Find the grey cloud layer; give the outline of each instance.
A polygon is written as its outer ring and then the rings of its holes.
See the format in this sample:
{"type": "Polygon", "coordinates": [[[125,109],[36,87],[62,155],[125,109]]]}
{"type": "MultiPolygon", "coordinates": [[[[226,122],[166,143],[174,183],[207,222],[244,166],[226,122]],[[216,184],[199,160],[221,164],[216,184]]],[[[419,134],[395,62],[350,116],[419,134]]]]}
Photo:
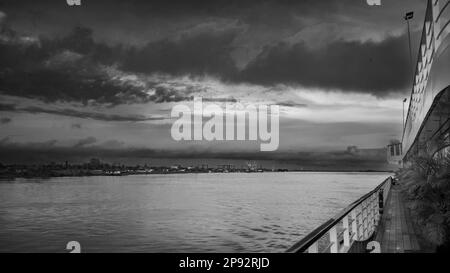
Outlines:
{"type": "MultiPolygon", "coordinates": [[[[137,115],[123,115],[94,112],[81,111],[77,110],[64,108],[62,109],[52,109],[34,106],[29,106],[21,107],[14,104],[8,104],[0,103],[0,111],[13,112],[19,112],[35,114],[53,114],[63,116],[71,117],[104,121],[131,122],[147,121],[158,120],[164,120],[169,118],[167,117],[163,117],[157,116],[157,117],[137,115]]],[[[77,127],[81,128],[81,125],[77,125],[77,127]]]]}
{"type": "Polygon", "coordinates": [[[12,120],[12,119],[7,117],[4,117],[0,118],[0,124],[7,124],[11,122],[12,120]]]}
{"type": "MultiPolygon", "coordinates": [[[[261,53],[243,67],[237,68],[235,52],[249,50],[246,40],[253,37],[255,29],[267,29],[267,37],[277,32],[303,27],[302,17],[319,19],[326,17],[350,16],[343,7],[367,12],[364,1],[263,1],[196,1],[144,2],[134,1],[128,2],[95,1],[83,7],[82,12],[66,14],[83,20],[90,14],[98,14],[99,21],[112,19],[103,10],[110,10],[118,19],[131,15],[140,20],[150,17],[148,24],[161,24],[161,31],[166,30],[160,20],[172,18],[176,23],[192,24],[190,28],[185,28],[169,36],[147,42],[142,46],[129,45],[124,41],[120,44],[113,45],[98,41],[97,37],[102,35],[100,23],[94,23],[88,28],[76,28],[69,33],[53,37],[42,38],[33,43],[22,39],[20,34],[12,30],[16,25],[21,29],[31,2],[3,1],[2,9],[13,14],[0,23],[0,91],[10,95],[37,98],[51,102],[58,101],[78,101],[86,104],[90,102],[116,104],[154,101],[159,102],[189,100],[191,96],[178,90],[151,83],[141,86],[121,82],[104,72],[103,67],[115,66],[123,72],[149,74],[160,73],[176,76],[184,75],[197,76],[212,75],[225,81],[237,83],[248,82],[262,85],[287,84],[370,93],[383,96],[392,91],[400,91],[408,85],[408,50],[405,36],[390,37],[380,42],[367,42],[340,40],[313,49],[302,41],[291,43],[280,42],[266,44],[261,53]],[[7,27],[6,22],[11,19],[12,23],[7,27]]],[[[44,1],[37,9],[48,16],[42,17],[42,25],[47,25],[53,17],[61,19],[61,24],[68,28],[74,23],[56,16],[57,12],[68,13],[63,1],[44,1]]],[[[122,33],[127,26],[126,20],[123,27],[118,26],[117,32],[122,33]]]]}
{"type": "Polygon", "coordinates": [[[291,45],[283,43],[267,48],[252,62],[242,72],[240,76],[242,80],[263,84],[286,83],[300,84],[304,86],[366,92],[381,95],[390,91],[399,91],[406,87],[410,81],[409,59],[405,49],[405,36],[391,37],[381,42],[374,42],[338,41],[317,49],[310,49],[303,43],[291,45]]]}
{"type": "Polygon", "coordinates": [[[242,70],[237,69],[231,57],[234,31],[225,31],[221,33],[203,33],[173,41],[167,40],[150,43],[143,48],[112,48],[105,45],[93,43],[89,29],[79,28],[64,39],[55,41],[43,40],[40,45],[21,45],[4,43],[0,44],[0,91],[10,95],[38,98],[49,101],[78,101],[86,103],[92,100],[99,103],[110,103],[115,104],[153,101],[160,102],[184,100],[188,98],[176,90],[160,86],[137,86],[122,83],[109,77],[98,67],[116,63],[124,71],[148,74],[161,73],[172,75],[190,75],[194,76],[213,75],[230,82],[247,82],[264,85],[282,84],[298,84],[303,86],[338,89],[345,91],[366,92],[381,96],[391,91],[397,91],[408,86],[408,56],[404,43],[404,37],[391,37],[379,43],[339,41],[318,49],[311,49],[302,43],[291,45],[282,43],[264,49],[262,53],[242,70]],[[74,52],[78,58],[70,58],[61,53],[65,51],[74,52]],[[147,93],[150,87],[157,90],[152,96],[147,93]],[[63,60],[54,61],[58,57],[63,60]]]}

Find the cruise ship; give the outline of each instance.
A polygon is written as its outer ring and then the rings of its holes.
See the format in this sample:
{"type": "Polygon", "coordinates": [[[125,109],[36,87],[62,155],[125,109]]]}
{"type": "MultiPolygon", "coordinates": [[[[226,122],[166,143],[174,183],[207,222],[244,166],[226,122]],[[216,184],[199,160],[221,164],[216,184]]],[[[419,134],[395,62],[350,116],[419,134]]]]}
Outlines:
{"type": "MultiPolygon", "coordinates": [[[[412,87],[409,106],[404,124],[403,134],[401,143],[393,143],[387,146],[387,161],[395,164],[399,167],[409,166],[417,157],[428,157],[438,161],[448,158],[450,150],[450,0],[427,0],[427,6],[412,87]]],[[[334,217],[316,229],[290,248],[287,252],[300,253],[339,253],[358,252],[373,253],[386,252],[391,253],[424,252],[418,241],[415,231],[411,223],[411,216],[403,203],[400,192],[395,185],[396,179],[388,176],[379,186],[350,205],[334,217]]]]}

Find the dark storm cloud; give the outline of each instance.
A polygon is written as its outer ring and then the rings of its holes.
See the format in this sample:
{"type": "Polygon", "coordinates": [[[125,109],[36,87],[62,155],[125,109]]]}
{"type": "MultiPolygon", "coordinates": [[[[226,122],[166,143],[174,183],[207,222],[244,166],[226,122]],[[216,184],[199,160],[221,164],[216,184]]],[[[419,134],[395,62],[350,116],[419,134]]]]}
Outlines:
{"type": "Polygon", "coordinates": [[[169,87],[156,86],[154,89],[155,93],[149,96],[151,101],[153,101],[157,103],[170,102],[177,102],[182,101],[191,100],[194,98],[193,97],[174,89],[172,89],[169,87]]]}
{"type": "Polygon", "coordinates": [[[148,73],[157,72],[168,73],[174,75],[184,75],[188,74],[199,75],[205,74],[219,76],[228,78],[236,72],[236,68],[230,53],[233,49],[232,43],[240,29],[238,28],[226,29],[212,32],[202,31],[199,33],[187,33],[174,40],[167,39],[147,44],[145,47],[138,49],[132,49],[127,52],[122,68],[129,71],[148,73]]]}
{"type": "Polygon", "coordinates": [[[229,30],[229,32],[211,34],[207,33],[175,41],[166,40],[149,44],[141,50],[131,50],[125,59],[123,69],[128,71],[148,73],[157,72],[166,73],[174,75],[214,75],[226,80],[236,82],[247,82],[264,85],[283,84],[298,84],[309,87],[314,87],[347,91],[367,92],[378,96],[404,89],[410,82],[410,72],[408,68],[410,65],[405,36],[390,37],[380,42],[369,41],[365,42],[355,41],[336,41],[319,48],[311,48],[303,42],[294,44],[282,43],[272,46],[268,46],[251,62],[241,71],[238,70],[230,56],[233,49],[232,43],[236,33],[229,30]]]}
{"type": "Polygon", "coordinates": [[[410,76],[408,52],[405,47],[405,37],[392,37],[380,42],[336,41],[322,48],[312,49],[302,43],[291,45],[281,43],[275,46],[266,48],[256,59],[247,66],[240,76],[242,80],[251,82],[264,84],[287,83],[299,84],[310,87],[329,88],[343,90],[368,92],[377,95],[383,95],[390,91],[396,91],[405,87],[409,84],[410,76]]]}
{"type": "Polygon", "coordinates": [[[130,103],[139,103],[147,101],[147,95],[137,90],[130,86],[126,87],[120,85],[116,85],[108,80],[93,76],[74,75],[74,74],[61,71],[41,70],[36,70],[29,73],[22,71],[16,71],[6,74],[1,85],[2,93],[10,95],[41,99],[47,102],[54,102],[58,101],[69,102],[74,101],[86,104],[90,101],[97,103],[119,104],[130,103]],[[121,96],[116,95],[121,94],[121,96]]]}
{"type": "Polygon", "coordinates": [[[48,102],[63,101],[77,101],[86,104],[92,100],[98,103],[120,104],[125,103],[140,102],[148,100],[147,94],[135,86],[123,84],[110,78],[105,72],[101,70],[99,65],[114,60],[107,52],[114,50],[101,44],[95,44],[92,39],[90,30],[85,28],[75,28],[71,33],[61,39],[42,39],[38,42],[30,43],[25,42],[13,32],[8,32],[0,43],[0,92],[10,95],[41,99],[48,102]]]}
{"type": "Polygon", "coordinates": [[[19,107],[13,104],[4,104],[0,103],[0,111],[19,112],[29,113],[34,114],[50,114],[64,116],[79,118],[105,121],[128,122],[153,121],[151,120],[164,120],[169,118],[167,117],[151,117],[139,115],[124,115],[112,114],[93,112],[88,112],[71,109],[63,108],[65,109],[52,109],[34,106],[19,107]]]}
{"type": "Polygon", "coordinates": [[[235,103],[239,101],[236,98],[232,97],[228,97],[226,98],[202,98],[202,101],[207,102],[226,103],[235,103]]]}
{"type": "MultiPolygon", "coordinates": [[[[322,13],[331,13],[336,11],[343,3],[355,6],[366,6],[365,0],[253,0],[172,0],[129,0],[125,1],[121,0],[85,0],[80,7],[68,7],[65,0],[40,0],[38,6],[34,0],[0,0],[0,7],[7,12],[31,15],[42,16],[42,19],[51,20],[50,16],[55,16],[55,13],[61,13],[67,16],[65,23],[68,24],[72,16],[76,15],[86,19],[90,16],[96,16],[100,19],[111,14],[121,19],[131,14],[135,17],[148,19],[152,18],[185,19],[191,17],[228,17],[237,18],[249,22],[262,22],[268,25],[273,24],[277,25],[284,24],[290,24],[293,17],[300,12],[307,14],[322,13]]],[[[61,19],[65,19],[61,15],[61,19]]]]}
{"type": "Polygon", "coordinates": [[[0,124],[7,124],[11,122],[12,120],[12,119],[7,117],[4,117],[0,118],[0,124]]]}
{"type": "Polygon", "coordinates": [[[88,138],[81,139],[72,147],[77,148],[78,148],[93,144],[97,142],[97,139],[94,137],[86,137],[88,138]]]}
{"type": "Polygon", "coordinates": [[[165,73],[173,75],[214,75],[233,82],[249,82],[257,84],[269,85],[281,83],[288,84],[299,84],[305,86],[367,92],[380,95],[406,87],[409,80],[409,70],[404,68],[409,66],[408,54],[405,48],[405,37],[392,37],[380,42],[337,41],[320,48],[312,49],[304,43],[290,45],[284,42],[267,48],[241,71],[237,70],[230,56],[232,49],[231,45],[235,32],[229,30],[215,34],[203,33],[174,41],[165,40],[149,44],[143,48],[113,49],[103,44],[97,45],[91,39],[92,34],[88,29],[78,28],[67,37],[57,42],[46,42],[40,47],[32,45],[20,48],[15,45],[1,44],[2,50],[1,92],[12,95],[39,98],[49,101],[80,101],[86,104],[90,99],[100,103],[110,103],[115,104],[152,101],[161,102],[189,100],[191,96],[186,96],[173,89],[157,86],[154,95],[148,95],[143,88],[117,82],[98,70],[98,64],[122,63],[121,68],[126,71],[145,73],[165,73]],[[100,55],[98,47],[109,48],[100,55]],[[116,54],[108,54],[115,50],[116,54]],[[73,51],[75,55],[67,54],[73,51]]]}
{"type": "Polygon", "coordinates": [[[8,104],[0,103],[0,111],[12,111],[10,112],[16,111],[16,106],[13,104],[8,104]]]}
{"type": "Polygon", "coordinates": [[[148,74],[155,73],[164,73],[172,75],[214,75],[228,81],[270,85],[281,83],[288,84],[299,84],[303,86],[367,92],[382,96],[389,92],[398,90],[407,86],[409,79],[409,65],[408,54],[405,48],[405,37],[391,37],[379,42],[337,41],[323,47],[312,49],[302,42],[292,45],[285,43],[269,46],[241,71],[237,69],[231,57],[232,42],[236,34],[236,29],[228,30],[213,34],[204,32],[175,40],[166,40],[150,43],[142,48],[111,48],[103,44],[97,44],[92,41],[92,34],[89,29],[77,28],[68,36],[57,41],[44,40],[42,46],[33,45],[25,46],[1,44],[1,92],[12,95],[39,98],[48,101],[79,101],[85,103],[91,100],[101,103],[110,103],[115,104],[152,101],[163,102],[187,100],[191,98],[174,89],[158,86],[153,95],[147,95],[144,88],[118,82],[99,70],[99,65],[118,63],[123,70],[148,74]]]}
{"type": "Polygon", "coordinates": [[[308,106],[307,104],[297,103],[293,101],[289,100],[291,101],[287,101],[277,102],[276,105],[288,107],[301,108],[307,107],[308,106]]]}
{"type": "Polygon", "coordinates": [[[43,39],[34,43],[27,43],[22,40],[13,32],[3,33],[2,40],[0,44],[0,92],[9,95],[43,99],[50,102],[59,101],[78,101],[86,103],[90,100],[115,104],[124,103],[140,100],[145,100],[146,95],[132,86],[120,86],[101,73],[91,59],[100,58],[95,52],[97,48],[92,46],[89,29],[78,28],[64,38],[52,40],[43,39]],[[90,58],[85,58],[83,54],[91,54],[90,58]],[[64,54],[64,50],[69,53],[64,54]]]}
{"type": "Polygon", "coordinates": [[[82,129],[82,124],[80,123],[73,123],[72,125],[71,123],[71,128],[74,129],[82,129]]]}
{"type": "MultiPolygon", "coordinates": [[[[2,0],[0,4],[0,9],[6,13],[0,24],[0,92],[9,95],[41,99],[48,102],[65,101],[74,101],[86,104],[91,102],[113,104],[178,101],[191,99],[191,95],[150,82],[144,87],[118,81],[102,69],[113,65],[126,72],[147,74],[160,73],[176,76],[183,75],[196,76],[213,75],[227,82],[247,82],[264,85],[283,84],[297,84],[310,87],[341,89],[345,91],[367,92],[380,96],[403,88],[409,83],[406,37],[392,37],[379,42],[338,41],[313,49],[302,42],[292,44],[267,42],[264,38],[273,37],[278,41],[293,35],[305,26],[301,19],[305,18],[332,22],[338,18],[349,18],[351,25],[359,10],[369,15],[366,20],[384,20],[382,13],[375,19],[364,0],[353,1],[347,0],[263,1],[84,1],[81,7],[68,7],[64,1],[40,1],[38,6],[34,1],[20,1],[2,0]],[[258,52],[264,44],[264,50],[249,63],[239,69],[233,56],[237,49],[258,52]],[[131,29],[141,42],[139,46],[128,43],[127,36],[131,29]],[[34,32],[47,35],[34,42],[22,38],[34,32]],[[247,43],[254,38],[259,41],[260,36],[265,36],[257,50],[247,43]],[[142,35],[148,27],[154,27],[155,38],[148,34],[142,35]],[[173,24],[173,29],[165,36],[169,24],[173,24]],[[59,28],[58,36],[48,29],[59,28]],[[73,28],[75,23],[90,26],[73,28]],[[255,29],[267,30],[255,34],[255,29]],[[287,36],[278,36],[285,31],[287,36]],[[111,39],[118,41],[110,44],[111,39]],[[32,27],[28,21],[34,21],[32,27]],[[148,90],[155,91],[149,95],[148,90]]],[[[386,1],[385,5],[392,5],[393,1],[386,1]]]]}
{"type": "Polygon", "coordinates": [[[0,141],[0,150],[4,149],[9,150],[9,149],[13,150],[25,148],[27,150],[33,150],[48,151],[57,148],[56,143],[57,145],[58,141],[53,139],[45,141],[40,142],[36,142],[18,143],[13,141],[10,137],[6,137],[0,141]]]}
{"type": "Polygon", "coordinates": [[[90,102],[111,104],[142,103],[153,101],[157,103],[168,102],[174,102],[193,99],[189,94],[202,87],[184,86],[184,93],[164,82],[148,81],[138,86],[128,82],[123,82],[105,72],[105,67],[117,63],[121,68],[129,72],[158,73],[164,73],[172,75],[212,75],[230,77],[236,72],[233,62],[229,55],[232,40],[237,30],[236,28],[222,30],[217,33],[205,33],[204,30],[193,33],[185,34],[175,40],[166,40],[148,44],[143,48],[127,47],[110,47],[104,44],[93,42],[92,32],[89,28],[77,27],[64,37],[52,39],[44,38],[33,43],[24,43],[13,30],[3,35],[4,40],[0,41],[0,93],[31,98],[36,98],[49,102],[64,101],[68,102],[74,101],[86,104],[90,102]],[[150,89],[155,91],[150,95],[146,92],[150,89]]]}

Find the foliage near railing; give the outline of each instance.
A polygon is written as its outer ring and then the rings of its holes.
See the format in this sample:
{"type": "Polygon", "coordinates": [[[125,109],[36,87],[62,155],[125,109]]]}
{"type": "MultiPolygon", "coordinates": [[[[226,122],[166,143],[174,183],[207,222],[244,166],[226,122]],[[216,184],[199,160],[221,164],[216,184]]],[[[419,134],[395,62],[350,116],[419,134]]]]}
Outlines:
{"type": "Polygon", "coordinates": [[[406,205],[409,209],[417,230],[423,239],[422,244],[431,251],[450,251],[450,159],[449,155],[445,160],[437,160],[431,156],[423,156],[419,158],[415,158],[409,166],[398,171],[397,176],[399,179],[403,194],[406,198],[406,205]]]}

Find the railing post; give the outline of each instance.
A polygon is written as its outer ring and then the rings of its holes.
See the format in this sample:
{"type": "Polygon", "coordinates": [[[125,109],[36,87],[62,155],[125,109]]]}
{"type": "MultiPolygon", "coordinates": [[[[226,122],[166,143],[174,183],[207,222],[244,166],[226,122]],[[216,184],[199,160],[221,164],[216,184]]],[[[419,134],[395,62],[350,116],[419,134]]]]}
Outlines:
{"type": "Polygon", "coordinates": [[[312,244],[308,249],[308,253],[318,253],[318,242],[316,242],[312,244]]]}
{"type": "Polygon", "coordinates": [[[338,249],[339,243],[338,245],[337,231],[336,226],[333,226],[330,230],[329,232],[330,236],[330,243],[332,244],[330,248],[330,252],[333,253],[338,253],[338,249]]]}
{"type": "Polygon", "coordinates": [[[364,229],[363,224],[364,226],[363,219],[363,204],[362,202],[359,206],[358,221],[358,238],[359,240],[363,240],[364,229]]]}
{"type": "Polygon", "coordinates": [[[349,224],[349,220],[348,215],[343,218],[343,225],[344,231],[343,235],[344,241],[344,247],[350,247],[350,235],[349,233],[350,229],[349,224]]]}
{"type": "Polygon", "coordinates": [[[371,220],[370,201],[370,196],[367,201],[366,208],[366,233],[365,238],[366,240],[369,236],[371,228],[371,220]]]}
{"type": "Polygon", "coordinates": [[[351,211],[352,225],[352,232],[354,235],[353,240],[358,240],[358,232],[357,221],[357,217],[356,208],[355,208],[351,211]]]}
{"type": "Polygon", "coordinates": [[[384,194],[383,198],[384,206],[384,208],[387,201],[388,195],[390,191],[390,189],[392,185],[392,177],[390,177],[385,186],[385,189],[383,193],[384,194]]]}
{"type": "MultiPolygon", "coordinates": [[[[376,193],[376,197],[375,208],[376,222],[377,227],[378,225],[381,217],[380,212],[380,202],[379,197],[380,191],[379,191],[377,192],[376,193]]],[[[382,188],[381,190],[383,190],[382,188]]]]}
{"type": "Polygon", "coordinates": [[[378,225],[379,216],[378,199],[378,194],[376,193],[374,193],[374,205],[373,210],[374,208],[375,221],[375,225],[378,225]]]}
{"type": "Polygon", "coordinates": [[[372,196],[370,196],[368,202],[367,206],[368,216],[368,222],[367,237],[369,237],[372,231],[373,225],[372,219],[373,221],[372,212],[372,196]]]}
{"type": "Polygon", "coordinates": [[[372,196],[370,196],[368,202],[367,208],[368,212],[368,225],[367,234],[368,232],[367,238],[371,234],[373,225],[372,220],[373,220],[372,215],[372,196]]]}
{"type": "Polygon", "coordinates": [[[366,199],[363,203],[362,211],[363,221],[363,240],[367,239],[368,235],[368,222],[367,205],[367,201],[366,199]]]}
{"type": "Polygon", "coordinates": [[[375,218],[374,205],[375,199],[373,193],[370,198],[369,208],[370,210],[370,230],[369,235],[376,230],[375,229],[375,218]]]}

